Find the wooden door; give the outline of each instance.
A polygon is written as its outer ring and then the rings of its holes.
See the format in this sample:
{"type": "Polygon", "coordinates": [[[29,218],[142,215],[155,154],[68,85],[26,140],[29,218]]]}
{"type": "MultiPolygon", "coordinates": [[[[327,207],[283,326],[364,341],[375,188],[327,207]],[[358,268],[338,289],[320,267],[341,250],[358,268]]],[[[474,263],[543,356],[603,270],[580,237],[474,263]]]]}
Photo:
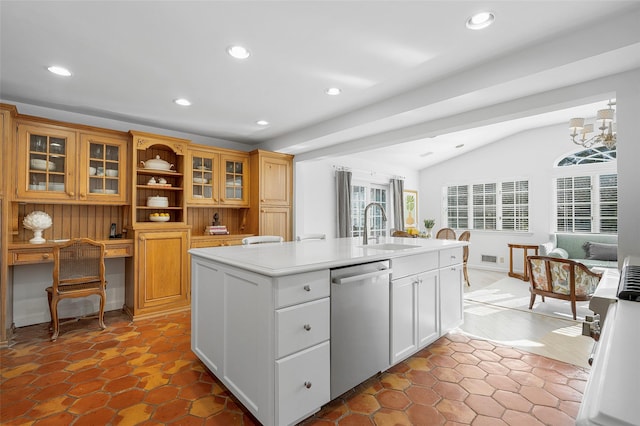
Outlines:
{"type": "Polygon", "coordinates": [[[289,207],[262,207],[260,210],[260,235],[273,235],[282,236],[285,241],[291,241],[291,235],[290,216],[291,210],[289,207]]]}
{"type": "Polygon", "coordinates": [[[260,203],[264,205],[279,206],[290,206],[291,202],[291,193],[292,189],[291,180],[291,161],[288,159],[263,156],[261,159],[260,172],[261,170],[260,195],[260,203]]]}
{"type": "Polygon", "coordinates": [[[137,303],[141,314],[158,311],[175,309],[189,305],[189,292],[187,252],[188,248],[188,231],[153,231],[140,233],[137,240],[138,248],[136,257],[138,264],[138,298],[137,303]]]}

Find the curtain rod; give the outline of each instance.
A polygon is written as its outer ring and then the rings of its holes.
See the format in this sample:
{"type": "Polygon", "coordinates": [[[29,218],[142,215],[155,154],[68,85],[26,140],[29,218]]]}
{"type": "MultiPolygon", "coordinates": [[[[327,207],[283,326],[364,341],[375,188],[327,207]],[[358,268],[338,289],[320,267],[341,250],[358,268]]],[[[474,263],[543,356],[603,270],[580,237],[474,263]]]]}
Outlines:
{"type": "Polygon", "coordinates": [[[362,169],[356,169],[349,167],[337,165],[331,166],[337,171],[349,171],[362,173],[369,174],[372,176],[388,177],[392,179],[405,180],[405,176],[395,175],[390,174],[386,173],[381,173],[373,171],[362,169]]]}

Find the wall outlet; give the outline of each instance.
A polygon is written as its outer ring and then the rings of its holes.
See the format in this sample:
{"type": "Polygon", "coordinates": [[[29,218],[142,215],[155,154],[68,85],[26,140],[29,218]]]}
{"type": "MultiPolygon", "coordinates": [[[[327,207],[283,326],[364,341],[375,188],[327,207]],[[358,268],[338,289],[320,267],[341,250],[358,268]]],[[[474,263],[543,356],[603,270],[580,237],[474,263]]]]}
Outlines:
{"type": "Polygon", "coordinates": [[[499,263],[504,263],[504,257],[500,257],[499,259],[499,263]]]}

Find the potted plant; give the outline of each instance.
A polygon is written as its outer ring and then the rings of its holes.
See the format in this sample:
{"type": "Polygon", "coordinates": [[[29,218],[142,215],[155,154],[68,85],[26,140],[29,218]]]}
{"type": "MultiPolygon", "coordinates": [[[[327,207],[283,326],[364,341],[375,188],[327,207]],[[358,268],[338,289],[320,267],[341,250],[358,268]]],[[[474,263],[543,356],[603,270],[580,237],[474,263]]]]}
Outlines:
{"type": "Polygon", "coordinates": [[[427,231],[427,238],[431,238],[431,231],[435,224],[435,220],[433,219],[424,219],[424,225],[427,231]]]}

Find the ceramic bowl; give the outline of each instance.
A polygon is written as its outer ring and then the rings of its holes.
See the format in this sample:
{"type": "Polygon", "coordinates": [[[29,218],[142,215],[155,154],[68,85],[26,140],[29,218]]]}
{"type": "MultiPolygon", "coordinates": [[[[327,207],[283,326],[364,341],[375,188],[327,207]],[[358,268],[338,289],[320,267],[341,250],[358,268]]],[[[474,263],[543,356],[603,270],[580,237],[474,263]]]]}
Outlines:
{"type": "Polygon", "coordinates": [[[90,165],[89,170],[89,174],[90,176],[94,176],[96,174],[97,170],[95,167],[91,167],[90,165]]]}
{"type": "Polygon", "coordinates": [[[37,170],[45,170],[54,171],[55,169],[55,165],[53,162],[41,159],[31,159],[30,162],[31,168],[37,170]]]}
{"type": "Polygon", "coordinates": [[[106,169],[105,172],[106,176],[111,177],[117,177],[118,175],[118,170],[112,169],[106,169]]]}

